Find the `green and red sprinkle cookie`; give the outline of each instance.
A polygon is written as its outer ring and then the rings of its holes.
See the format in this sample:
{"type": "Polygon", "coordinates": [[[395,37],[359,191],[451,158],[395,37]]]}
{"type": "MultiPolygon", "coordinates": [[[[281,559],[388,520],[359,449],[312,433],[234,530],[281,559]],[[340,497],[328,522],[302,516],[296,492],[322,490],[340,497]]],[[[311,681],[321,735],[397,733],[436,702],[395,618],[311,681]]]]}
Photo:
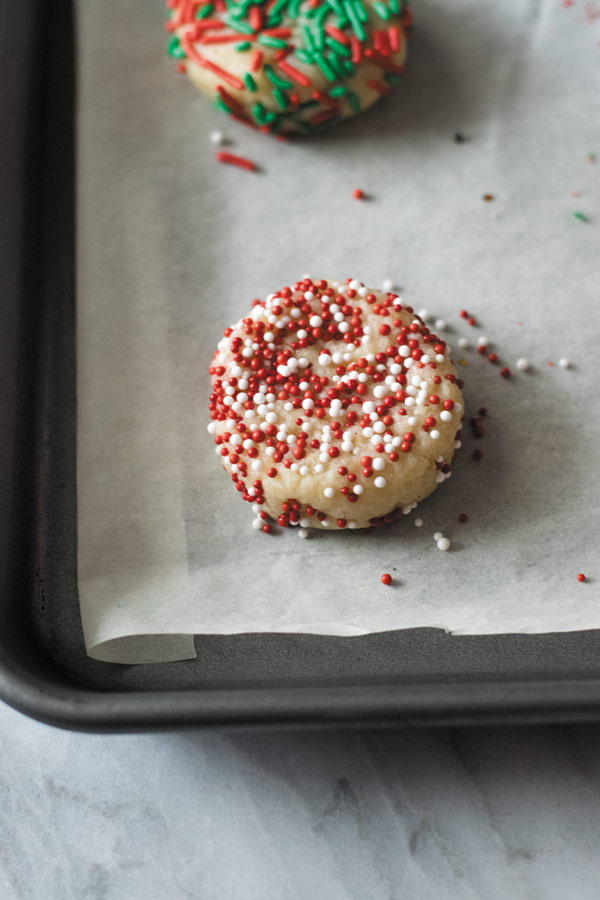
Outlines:
{"type": "Polygon", "coordinates": [[[166,0],[170,15],[165,27],[169,33],[168,52],[199,89],[212,97],[216,106],[234,120],[266,132],[297,131],[309,134],[328,128],[343,119],[360,113],[389,92],[402,73],[406,52],[406,35],[411,26],[411,12],[404,0],[218,0],[166,0]]]}

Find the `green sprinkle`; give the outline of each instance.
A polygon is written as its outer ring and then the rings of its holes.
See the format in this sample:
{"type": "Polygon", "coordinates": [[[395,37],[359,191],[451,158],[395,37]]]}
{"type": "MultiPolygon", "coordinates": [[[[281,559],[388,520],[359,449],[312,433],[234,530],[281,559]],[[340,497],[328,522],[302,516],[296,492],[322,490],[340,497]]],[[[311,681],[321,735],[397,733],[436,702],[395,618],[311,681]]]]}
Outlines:
{"type": "MultiPolygon", "coordinates": [[[[326,0],[327,5],[331,7],[337,15],[339,19],[344,19],[345,17],[344,11],[340,0],[326,0]]],[[[343,27],[339,24],[338,22],[338,27],[343,27]]]]}
{"type": "Polygon", "coordinates": [[[351,0],[344,0],[344,7],[353,30],[357,38],[362,41],[366,40],[366,35],[364,29],[353,4],[352,4],[351,0]]]}
{"type": "Polygon", "coordinates": [[[264,116],[264,120],[266,124],[270,124],[276,120],[278,115],[274,112],[266,110],[264,116]]]}
{"type": "Polygon", "coordinates": [[[231,115],[231,111],[227,105],[222,101],[220,97],[214,98],[214,105],[219,109],[224,112],[228,115],[231,115]]]}
{"type": "Polygon", "coordinates": [[[316,49],[314,39],[312,33],[309,28],[304,24],[301,28],[303,43],[307,50],[312,53],[316,49]]]}
{"type": "Polygon", "coordinates": [[[273,85],[281,89],[288,89],[292,87],[292,83],[284,79],[277,75],[270,64],[265,64],[263,70],[266,76],[273,85]]]}
{"type": "Polygon", "coordinates": [[[400,13],[400,9],[399,4],[396,0],[388,0],[388,7],[391,12],[391,13],[396,14],[395,15],[400,13]]]}
{"type": "Polygon", "coordinates": [[[347,92],[347,88],[341,84],[330,89],[329,96],[333,98],[339,97],[345,95],[347,92]]]}
{"type": "Polygon", "coordinates": [[[346,75],[351,77],[355,72],[355,67],[353,63],[349,60],[342,60],[342,66],[346,75]]]}
{"type": "Polygon", "coordinates": [[[288,105],[287,97],[283,91],[279,87],[274,87],[273,94],[278,105],[281,109],[286,110],[288,105]]]}
{"type": "Polygon", "coordinates": [[[393,85],[400,83],[401,79],[397,74],[393,73],[385,73],[384,79],[388,84],[393,85]]]}
{"type": "Polygon", "coordinates": [[[170,57],[177,59],[181,59],[186,56],[185,52],[181,47],[179,39],[175,34],[169,39],[167,46],[167,52],[170,57]]]}
{"type": "Polygon", "coordinates": [[[296,49],[294,52],[297,58],[302,62],[310,66],[313,62],[313,57],[312,53],[309,53],[304,50],[300,49],[296,49]]]}
{"type": "Polygon", "coordinates": [[[314,57],[316,64],[328,80],[333,82],[337,80],[336,73],[330,64],[321,53],[315,52],[314,57]]]}
{"type": "Polygon", "coordinates": [[[302,0],[291,0],[288,9],[288,16],[291,18],[297,18],[302,0]]]}
{"type": "Polygon", "coordinates": [[[361,109],[360,102],[357,94],[351,91],[348,91],[346,96],[349,104],[354,113],[359,113],[361,109]]]}
{"type": "Polygon", "coordinates": [[[289,0],[278,0],[273,6],[270,11],[270,16],[275,16],[279,14],[284,8],[288,4],[289,0]]]}
{"type": "Polygon", "coordinates": [[[250,72],[246,72],[244,76],[244,82],[249,91],[256,92],[257,88],[256,83],[253,77],[250,72]]]}
{"type": "Polygon", "coordinates": [[[223,19],[232,29],[241,33],[250,35],[254,33],[250,25],[246,23],[240,22],[230,16],[228,16],[223,19]]]}
{"type": "Polygon", "coordinates": [[[389,19],[391,14],[387,7],[381,2],[373,2],[373,8],[379,17],[385,20],[389,19]]]}
{"type": "Polygon", "coordinates": [[[330,9],[325,4],[317,8],[317,12],[315,17],[317,25],[320,27],[323,27],[323,23],[325,18],[330,14],[330,9]]]}
{"type": "Polygon", "coordinates": [[[257,42],[264,46],[274,48],[281,49],[287,47],[287,42],[278,38],[267,36],[260,34],[257,39],[257,42]]]}
{"type": "Polygon", "coordinates": [[[251,42],[245,41],[235,46],[236,51],[241,52],[249,50],[252,46],[251,42]]]}
{"type": "Polygon", "coordinates": [[[212,14],[213,10],[213,5],[211,4],[206,5],[206,6],[199,8],[196,14],[196,18],[200,20],[208,17],[212,14]]]}
{"type": "Polygon", "coordinates": [[[260,101],[252,106],[252,113],[256,121],[259,126],[265,124],[265,113],[266,111],[264,106],[260,101]]]}
{"type": "Polygon", "coordinates": [[[345,80],[346,74],[342,65],[342,60],[337,56],[333,53],[330,52],[326,60],[328,64],[333,70],[336,75],[336,78],[340,79],[345,80]]]}
{"type": "Polygon", "coordinates": [[[325,43],[337,54],[344,57],[351,57],[351,50],[340,42],[328,35],[325,39],[325,43]]]}
{"type": "Polygon", "coordinates": [[[368,22],[368,14],[363,5],[361,0],[351,0],[357,13],[357,15],[361,22],[368,22]]]}
{"type": "Polygon", "coordinates": [[[590,221],[588,217],[583,213],[579,211],[576,211],[572,213],[573,217],[579,220],[579,221],[586,222],[586,223],[590,221]]]}
{"type": "Polygon", "coordinates": [[[269,16],[267,21],[268,27],[274,27],[280,25],[282,21],[282,16],[279,14],[269,16]]]}

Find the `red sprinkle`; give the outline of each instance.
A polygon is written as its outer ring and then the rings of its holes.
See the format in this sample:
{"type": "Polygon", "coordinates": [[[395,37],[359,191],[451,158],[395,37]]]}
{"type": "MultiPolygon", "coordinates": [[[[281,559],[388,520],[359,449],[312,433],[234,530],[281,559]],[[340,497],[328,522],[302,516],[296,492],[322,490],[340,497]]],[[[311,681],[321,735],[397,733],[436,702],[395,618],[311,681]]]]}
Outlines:
{"type": "Polygon", "coordinates": [[[249,171],[257,171],[257,167],[255,163],[247,158],[231,154],[224,151],[219,151],[216,155],[217,160],[222,163],[236,166],[249,171]]]}
{"type": "Polygon", "coordinates": [[[504,367],[500,369],[500,374],[503,378],[507,379],[511,377],[511,372],[509,368],[508,367],[504,367]]]}
{"type": "Polygon", "coordinates": [[[577,580],[580,582],[585,582],[586,578],[586,577],[583,573],[579,573],[577,576],[577,580]]]}
{"type": "Polygon", "coordinates": [[[392,577],[389,573],[385,573],[381,575],[381,583],[385,585],[390,585],[392,581],[392,577]]]}
{"type": "Polygon", "coordinates": [[[463,523],[467,522],[468,518],[467,514],[463,513],[462,512],[459,516],[459,522],[463,523]]]}
{"type": "Polygon", "coordinates": [[[352,193],[352,196],[356,199],[364,199],[364,192],[363,190],[359,188],[355,188],[352,193]]]}

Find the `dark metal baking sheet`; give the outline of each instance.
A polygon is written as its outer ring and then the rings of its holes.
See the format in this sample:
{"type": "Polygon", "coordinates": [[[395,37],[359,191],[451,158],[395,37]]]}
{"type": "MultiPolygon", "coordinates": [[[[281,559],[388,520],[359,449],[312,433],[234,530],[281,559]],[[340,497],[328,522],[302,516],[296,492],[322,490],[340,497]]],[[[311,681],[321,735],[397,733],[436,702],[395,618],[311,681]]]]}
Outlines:
{"type": "Polygon", "coordinates": [[[561,634],[451,637],[436,629],[416,629],[348,639],[305,635],[197,636],[198,660],[150,666],[125,666],[95,662],[85,655],[79,617],[76,577],[75,402],[74,358],[75,170],[73,30],[72,11],[68,0],[24,0],[18,5],[0,4],[0,85],[0,153],[0,400],[0,697],[30,715],[66,727],[99,731],[154,729],[189,725],[236,726],[355,724],[431,724],[530,721],[570,721],[600,719],[600,631],[561,634]]]}

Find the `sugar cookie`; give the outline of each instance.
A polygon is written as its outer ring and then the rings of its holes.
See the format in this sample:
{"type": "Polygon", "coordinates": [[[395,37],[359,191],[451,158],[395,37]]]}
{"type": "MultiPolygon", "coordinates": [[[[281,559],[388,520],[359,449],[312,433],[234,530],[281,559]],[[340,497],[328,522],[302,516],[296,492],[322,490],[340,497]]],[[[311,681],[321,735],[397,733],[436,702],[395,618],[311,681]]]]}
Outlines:
{"type": "Polygon", "coordinates": [[[396,511],[407,513],[450,475],[450,465],[459,443],[463,413],[462,382],[457,376],[445,342],[434,335],[419,317],[394,294],[366,288],[359,280],[314,280],[306,278],[255,303],[246,317],[224,332],[209,370],[212,383],[209,432],[213,435],[217,452],[241,497],[284,525],[324,528],[361,528],[390,521],[396,511]]]}

